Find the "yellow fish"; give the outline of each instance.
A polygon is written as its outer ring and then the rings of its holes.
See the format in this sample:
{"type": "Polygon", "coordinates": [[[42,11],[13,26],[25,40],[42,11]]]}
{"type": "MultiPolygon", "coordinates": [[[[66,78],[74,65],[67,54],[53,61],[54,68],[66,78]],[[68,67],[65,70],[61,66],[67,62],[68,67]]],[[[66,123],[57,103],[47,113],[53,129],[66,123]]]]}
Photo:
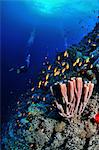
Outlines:
{"type": "MultiPolygon", "coordinates": [[[[28,115],[31,115],[31,112],[28,112],[28,115]]],[[[33,104],[34,104],[34,103],[33,102],[33,104]]]]}
{"type": "Polygon", "coordinates": [[[68,54],[66,50],[64,53],[64,57],[66,57],[67,56],[68,58],[68,54]]]}
{"type": "Polygon", "coordinates": [[[60,56],[58,56],[58,62],[60,60],[60,56]]]}
{"type": "Polygon", "coordinates": [[[64,79],[66,79],[66,75],[64,75],[64,79]]]}
{"type": "Polygon", "coordinates": [[[92,46],[96,47],[96,44],[92,44],[92,46]]]}
{"type": "Polygon", "coordinates": [[[64,69],[66,68],[62,69],[62,73],[64,73],[66,69],[64,69]]]}
{"type": "Polygon", "coordinates": [[[39,81],[38,88],[40,88],[42,81],[39,81]]]}
{"type": "Polygon", "coordinates": [[[65,68],[68,69],[69,69],[69,64],[67,64],[65,68]]]}
{"type": "Polygon", "coordinates": [[[60,74],[60,71],[58,71],[54,73],[54,76],[56,76],[60,74]]]}
{"type": "Polygon", "coordinates": [[[90,59],[89,56],[85,61],[85,63],[88,63],[90,59]]]}
{"type": "Polygon", "coordinates": [[[45,87],[48,83],[48,82],[47,80],[44,84],[45,87]]]}
{"type": "Polygon", "coordinates": [[[60,73],[59,69],[56,73],[58,76],[60,73]]]}
{"type": "Polygon", "coordinates": [[[67,63],[63,62],[62,65],[63,66],[67,63]]]}
{"type": "Polygon", "coordinates": [[[56,76],[56,73],[54,73],[54,76],[56,76]]]}
{"type": "Polygon", "coordinates": [[[79,62],[79,66],[83,65],[82,64],[82,62],[79,62]]]}
{"type": "Polygon", "coordinates": [[[73,66],[77,66],[75,65],[78,64],[80,60],[80,58],[77,58],[75,62],[74,61],[73,66]]]}
{"type": "Polygon", "coordinates": [[[76,66],[76,62],[74,62],[73,65],[73,67],[76,66]]]}
{"type": "Polygon", "coordinates": [[[90,69],[94,68],[93,67],[92,63],[90,66],[90,69]]]}
{"type": "Polygon", "coordinates": [[[46,80],[48,80],[49,76],[49,74],[46,75],[46,80]]]}
{"type": "Polygon", "coordinates": [[[57,69],[56,67],[54,70],[54,74],[57,70],[57,69]]]}
{"type": "Polygon", "coordinates": [[[80,59],[81,58],[77,58],[76,63],[76,64],[79,63],[80,59]]]}
{"type": "Polygon", "coordinates": [[[88,43],[91,43],[91,39],[90,40],[89,38],[88,43]]]}
{"type": "Polygon", "coordinates": [[[82,65],[85,67],[89,65],[87,64],[82,65]]]}
{"type": "Polygon", "coordinates": [[[48,68],[49,71],[51,69],[51,65],[49,65],[48,68]]]}

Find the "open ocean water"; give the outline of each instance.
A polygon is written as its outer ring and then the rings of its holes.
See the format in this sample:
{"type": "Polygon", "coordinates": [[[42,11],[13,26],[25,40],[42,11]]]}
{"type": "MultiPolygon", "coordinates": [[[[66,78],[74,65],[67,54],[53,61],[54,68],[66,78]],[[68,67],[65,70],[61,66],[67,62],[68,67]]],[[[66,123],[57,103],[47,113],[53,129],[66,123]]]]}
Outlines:
{"type": "Polygon", "coordinates": [[[18,100],[21,95],[26,93],[27,89],[29,89],[37,85],[39,74],[43,66],[44,60],[47,56],[51,63],[53,63],[58,53],[63,52],[71,46],[78,43],[89,33],[93,30],[96,24],[99,20],[99,0],[57,0],[0,0],[1,14],[1,123],[4,124],[9,120],[9,116],[14,113],[13,111],[18,100]]]}

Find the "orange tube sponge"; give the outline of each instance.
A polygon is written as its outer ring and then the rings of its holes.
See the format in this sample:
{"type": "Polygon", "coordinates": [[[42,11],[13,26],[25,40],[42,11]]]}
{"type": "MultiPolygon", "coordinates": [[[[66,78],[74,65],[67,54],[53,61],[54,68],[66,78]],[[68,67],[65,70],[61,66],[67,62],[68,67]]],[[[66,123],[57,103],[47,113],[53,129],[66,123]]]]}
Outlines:
{"type": "MultiPolygon", "coordinates": [[[[84,110],[92,94],[94,86],[94,84],[90,82],[89,83],[85,83],[83,82],[81,77],[76,77],[78,78],[70,78],[72,79],[68,80],[67,85],[65,83],[61,83],[60,86],[60,91],[58,92],[61,92],[61,96],[60,98],[56,98],[55,102],[57,107],[59,111],[59,114],[64,117],[70,118],[74,116],[75,114],[80,115],[84,110]]],[[[56,91],[53,91],[53,86],[52,88],[53,94],[55,97],[54,92],[56,91]]],[[[59,91],[59,88],[58,89],[59,91]]]]}

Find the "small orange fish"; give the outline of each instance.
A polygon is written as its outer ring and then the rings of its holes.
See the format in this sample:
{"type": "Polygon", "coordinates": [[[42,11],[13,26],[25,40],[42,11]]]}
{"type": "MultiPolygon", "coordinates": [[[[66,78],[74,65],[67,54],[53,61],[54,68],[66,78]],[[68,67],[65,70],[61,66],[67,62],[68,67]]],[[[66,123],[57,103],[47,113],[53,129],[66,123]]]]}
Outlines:
{"type": "Polygon", "coordinates": [[[63,62],[62,65],[63,66],[67,63],[63,62]]]}
{"type": "Polygon", "coordinates": [[[82,64],[82,62],[79,62],[79,66],[83,65],[82,64]]]}
{"type": "Polygon", "coordinates": [[[51,65],[49,65],[48,68],[49,71],[51,69],[51,65]]]}
{"type": "Polygon", "coordinates": [[[76,62],[74,62],[73,65],[73,67],[76,66],[76,62]]]}
{"type": "Polygon", "coordinates": [[[58,62],[60,60],[60,56],[58,56],[58,62]]]}
{"type": "Polygon", "coordinates": [[[87,64],[82,65],[85,67],[89,65],[87,64]]]}
{"type": "Polygon", "coordinates": [[[66,57],[67,56],[68,58],[68,54],[66,50],[64,53],[64,57],[66,57]]]}
{"type": "Polygon", "coordinates": [[[66,69],[64,69],[66,68],[62,69],[62,73],[64,73],[66,69]]]}
{"type": "Polygon", "coordinates": [[[64,79],[66,79],[66,75],[64,75],[64,79]]]}
{"type": "Polygon", "coordinates": [[[54,76],[56,76],[60,74],[60,71],[58,71],[54,73],[54,76]]]}
{"type": "Polygon", "coordinates": [[[47,80],[44,84],[45,87],[48,83],[48,82],[47,80]]]}
{"type": "Polygon", "coordinates": [[[77,58],[76,63],[76,64],[79,63],[80,59],[81,58],[77,58]]]}
{"type": "Polygon", "coordinates": [[[89,56],[85,61],[85,63],[88,63],[90,60],[89,56]]]}
{"type": "Polygon", "coordinates": [[[90,66],[90,69],[94,68],[93,67],[92,63],[90,66]]]}
{"type": "Polygon", "coordinates": [[[46,75],[46,80],[48,80],[49,76],[49,74],[46,75]]]}
{"type": "Polygon", "coordinates": [[[80,60],[80,58],[77,58],[75,62],[73,63],[73,67],[77,65],[75,64],[78,64],[80,60]]]}
{"type": "Polygon", "coordinates": [[[56,72],[58,68],[55,68],[54,70],[54,74],[56,72]]]}
{"type": "Polygon", "coordinates": [[[34,91],[34,87],[30,90],[33,91],[34,91]]]}
{"type": "Polygon", "coordinates": [[[39,81],[38,88],[40,88],[42,81],[39,81]]]}
{"type": "Polygon", "coordinates": [[[69,65],[68,62],[65,68],[68,70],[69,69],[69,65]]]}

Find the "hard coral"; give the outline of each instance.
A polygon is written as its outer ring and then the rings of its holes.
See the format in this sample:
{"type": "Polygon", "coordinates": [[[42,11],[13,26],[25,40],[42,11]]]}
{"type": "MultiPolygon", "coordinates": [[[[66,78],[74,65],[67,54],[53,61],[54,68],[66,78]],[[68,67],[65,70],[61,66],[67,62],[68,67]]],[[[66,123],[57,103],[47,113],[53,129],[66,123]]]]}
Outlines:
{"type": "Polygon", "coordinates": [[[52,94],[56,97],[55,103],[59,111],[59,114],[64,117],[71,118],[76,114],[79,115],[83,112],[85,108],[87,103],[88,103],[88,101],[92,94],[94,86],[94,84],[90,82],[89,83],[85,83],[83,82],[81,77],[76,77],[78,78],[72,78],[69,80],[68,81],[66,86],[66,83],[60,83],[55,85],[51,87],[52,94]]]}

